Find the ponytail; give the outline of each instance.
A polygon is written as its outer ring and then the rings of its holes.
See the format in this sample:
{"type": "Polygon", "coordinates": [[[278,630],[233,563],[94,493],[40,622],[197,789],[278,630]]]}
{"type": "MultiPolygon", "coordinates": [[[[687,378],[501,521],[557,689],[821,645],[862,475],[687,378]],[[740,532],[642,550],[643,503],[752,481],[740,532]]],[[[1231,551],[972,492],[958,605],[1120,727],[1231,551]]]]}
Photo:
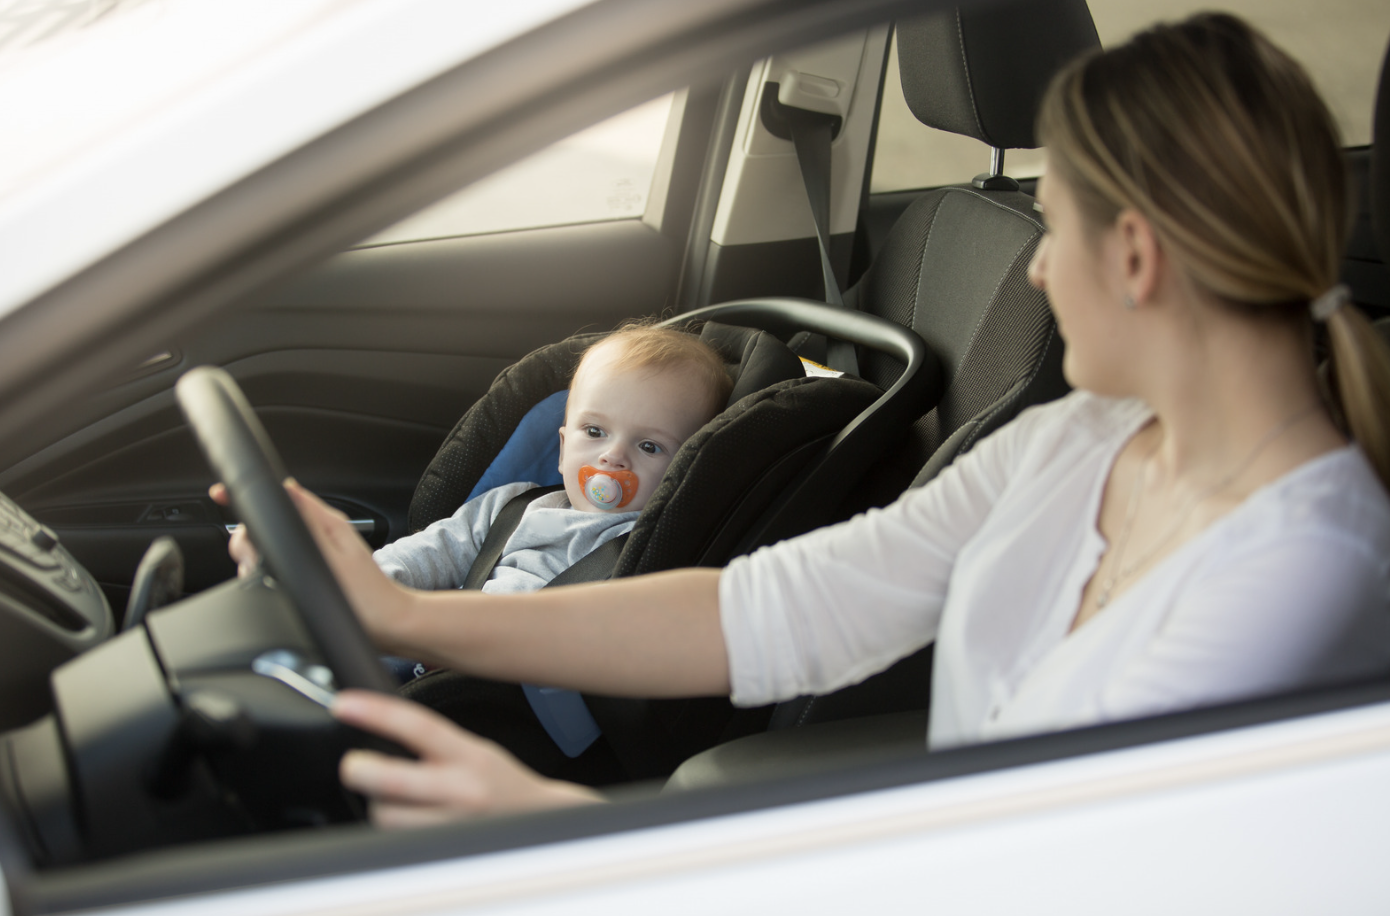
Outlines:
{"type": "Polygon", "coordinates": [[[1365,316],[1351,305],[1344,305],[1333,312],[1326,321],[1331,346],[1330,383],[1334,414],[1339,415],[1347,432],[1361,447],[1386,489],[1390,491],[1390,427],[1385,419],[1390,416],[1390,348],[1365,316]]]}

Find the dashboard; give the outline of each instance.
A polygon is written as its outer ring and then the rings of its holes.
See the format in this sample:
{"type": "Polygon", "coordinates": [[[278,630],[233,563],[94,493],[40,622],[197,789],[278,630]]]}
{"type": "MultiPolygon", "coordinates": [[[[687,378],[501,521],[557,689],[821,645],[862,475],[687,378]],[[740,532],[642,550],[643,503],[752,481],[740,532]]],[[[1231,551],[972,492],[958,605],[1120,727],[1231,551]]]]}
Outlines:
{"type": "Polygon", "coordinates": [[[283,589],[267,575],[233,579],[151,612],[117,633],[113,611],[95,580],[59,542],[53,531],[0,495],[0,757],[0,811],[21,838],[33,866],[40,869],[92,861],[168,844],[361,819],[361,807],[337,785],[336,762],[354,737],[328,714],[334,682],[283,589]]]}
{"type": "Polygon", "coordinates": [[[31,517],[11,500],[0,493],[0,731],[22,725],[50,711],[52,700],[47,685],[49,675],[57,666],[111,638],[115,625],[112,611],[98,584],[61,544],[54,532],[31,517]]]}

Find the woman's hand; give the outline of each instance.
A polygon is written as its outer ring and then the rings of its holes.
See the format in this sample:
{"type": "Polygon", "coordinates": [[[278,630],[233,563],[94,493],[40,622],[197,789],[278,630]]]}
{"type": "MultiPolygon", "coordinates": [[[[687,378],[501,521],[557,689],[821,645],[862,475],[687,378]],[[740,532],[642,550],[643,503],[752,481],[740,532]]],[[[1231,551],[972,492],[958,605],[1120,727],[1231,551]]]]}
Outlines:
{"type": "MultiPolygon", "coordinates": [[[[324,503],[293,480],[286,480],[285,488],[366,631],[382,647],[392,651],[400,649],[392,637],[393,626],[399,626],[410,611],[411,592],[382,573],[372,557],[370,548],[348,521],[347,516],[324,503]]],[[[243,524],[233,533],[228,547],[230,555],[238,563],[238,575],[249,575],[260,560],[243,524]]],[[[210,488],[210,497],[220,504],[226,504],[226,487],[219,483],[210,488]]]]}
{"type": "Polygon", "coordinates": [[[345,514],[329,506],[293,480],[286,480],[285,488],[304,520],[316,543],[368,634],[381,646],[391,651],[399,651],[403,648],[391,635],[404,622],[411,609],[411,592],[385,575],[373,559],[371,549],[350,523],[345,514]]]}
{"type": "Polygon", "coordinates": [[[342,722],[389,739],[417,754],[418,760],[408,760],[365,750],[348,751],[340,763],[340,776],[345,787],[369,797],[372,822],[386,828],[425,826],[462,818],[519,812],[602,801],[600,796],[585,787],[548,779],[530,770],[495,743],[469,733],[431,710],[397,697],[361,691],[344,690],[336,698],[332,713],[342,722]]]}
{"type": "MultiPolygon", "coordinates": [[[[239,524],[231,535],[228,546],[229,555],[237,565],[237,573],[239,577],[247,577],[255,571],[260,559],[255,547],[251,542],[245,524],[239,524]]],[[[225,485],[219,482],[212,485],[209,490],[209,497],[220,506],[229,506],[229,497],[225,485]]]]}

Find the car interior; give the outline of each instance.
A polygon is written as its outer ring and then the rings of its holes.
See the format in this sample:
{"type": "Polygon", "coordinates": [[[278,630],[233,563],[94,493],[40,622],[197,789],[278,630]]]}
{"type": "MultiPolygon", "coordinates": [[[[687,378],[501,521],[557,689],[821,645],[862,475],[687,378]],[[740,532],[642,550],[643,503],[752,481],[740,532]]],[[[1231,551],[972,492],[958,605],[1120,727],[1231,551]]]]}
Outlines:
{"type": "MultiPolygon", "coordinates": [[[[1064,757],[1386,699],[1390,685],[1377,683],[926,755],[931,647],[852,688],[749,711],[725,703],[588,699],[636,784],[613,792],[632,804],[541,823],[489,824],[388,841],[360,827],[361,801],[337,788],[336,759],[365,738],[338,727],[324,711],[325,685],[393,688],[278,484],[287,472],[345,512],[375,548],[450,514],[477,485],[531,409],[564,387],[578,352],[626,319],[651,315],[711,336],[738,380],[728,410],[688,442],[619,555],[591,578],[728,562],[733,556],[893,500],[1029,407],[1064,395],[1060,342],[1044,296],[1025,275],[1043,231],[1031,195],[1035,178],[1008,176],[1005,151],[1032,148],[1035,107],[1052,72],[1101,40],[1085,0],[1038,0],[871,26],[837,41],[853,110],[821,111],[834,134],[827,255],[844,307],[825,286],[794,156],[774,132],[780,88],[824,48],[687,87],[673,104],[663,161],[665,192],[645,217],[356,245],[218,312],[24,438],[0,439],[0,806],[19,834],[0,836],[0,858],[30,877],[27,906],[36,913],[180,888],[349,870],[366,862],[410,862],[696,817],[1064,757]],[[881,81],[898,79],[911,114],[924,125],[981,141],[991,154],[979,174],[942,187],[869,193],[881,81]],[[245,520],[262,549],[271,578],[238,579],[226,549],[229,527],[245,520]],[[272,832],[290,839],[253,854],[203,854],[201,844],[272,832]],[[852,348],[849,378],[806,377],[794,353],[838,367],[847,349],[852,348]],[[780,183],[767,182],[757,144],[777,143],[780,183]],[[792,186],[768,215],[752,185],[792,186]],[[219,478],[233,491],[231,509],[214,504],[206,490],[219,478]],[[305,827],[332,838],[309,849],[291,845],[305,827]],[[149,551],[162,538],[177,543],[179,562],[149,551]],[[706,494],[733,473],[739,477],[716,504],[706,494]],[[789,219],[794,235],[760,230],[789,219]],[[885,70],[892,41],[900,70],[885,70]]],[[[1348,150],[1360,203],[1342,277],[1370,317],[1390,319],[1390,73],[1382,70],[1374,145],[1348,150]]],[[[448,712],[451,673],[437,671],[406,694],[448,712]]]]}

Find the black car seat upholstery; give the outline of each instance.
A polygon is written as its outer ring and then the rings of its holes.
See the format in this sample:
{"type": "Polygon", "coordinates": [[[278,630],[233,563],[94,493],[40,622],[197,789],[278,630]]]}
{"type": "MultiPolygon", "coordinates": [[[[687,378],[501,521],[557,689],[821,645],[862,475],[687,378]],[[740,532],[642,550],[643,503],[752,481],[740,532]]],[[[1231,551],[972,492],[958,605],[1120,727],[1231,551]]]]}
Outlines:
{"type": "MultiPolygon", "coordinates": [[[[1031,196],[1018,191],[1018,184],[994,168],[967,184],[927,191],[900,216],[863,278],[845,295],[846,303],[916,330],[941,362],[945,388],[939,403],[912,425],[905,442],[870,476],[860,494],[864,505],[879,505],[896,497],[906,485],[923,485],[956,457],[1029,406],[1057,398],[1069,388],[1061,374],[1062,344],[1043,293],[1029,284],[1026,271],[1044,232],[1031,196]]],[[[995,149],[997,164],[1006,148],[1034,148],[1034,122],[1041,97],[1053,74],[1070,59],[1100,45],[1085,0],[1042,0],[970,11],[952,10],[897,26],[900,72],[905,98],[914,116],[929,126],[978,139],[995,149]]],[[[771,721],[774,729],[877,712],[926,708],[930,675],[930,646],[867,681],[825,697],[806,697],[779,705],[771,721]]],[[[866,379],[877,381],[894,368],[872,353],[859,361],[866,379]]]]}

